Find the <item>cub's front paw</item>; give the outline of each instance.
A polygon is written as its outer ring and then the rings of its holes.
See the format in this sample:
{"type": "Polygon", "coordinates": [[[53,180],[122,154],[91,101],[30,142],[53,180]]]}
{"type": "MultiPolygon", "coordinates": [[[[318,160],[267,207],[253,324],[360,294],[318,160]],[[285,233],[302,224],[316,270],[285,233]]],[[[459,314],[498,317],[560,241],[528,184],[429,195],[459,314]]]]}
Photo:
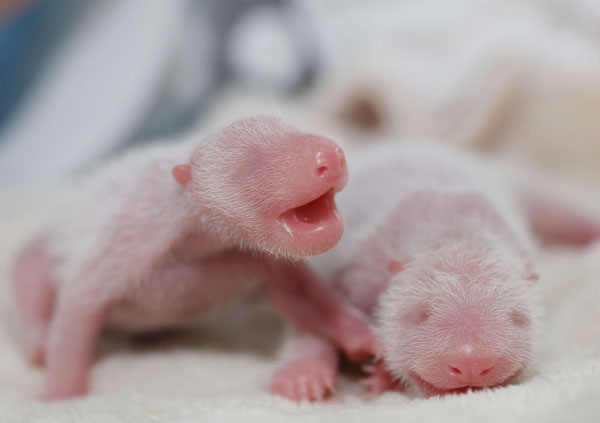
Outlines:
{"type": "Polygon", "coordinates": [[[361,368],[370,375],[360,381],[360,382],[368,388],[368,397],[373,397],[378,396],[386,392],[394,390],[398,387],[398,382],[394,380],[387,370],[384,368],[383,363],[380,361],[372,365],[366,365],[361,368]]]}
{"type": "Polygon", "coordinates": [[[308,401],[319,401],[324,399],[335,393],[335,386],[337,375],[337,369],[328,362],[316,359],[312,360],[303,359],[290,362],[279,368],[273,376],[271,382],[271,392],[294,401],[310,400],[308,401]]]}

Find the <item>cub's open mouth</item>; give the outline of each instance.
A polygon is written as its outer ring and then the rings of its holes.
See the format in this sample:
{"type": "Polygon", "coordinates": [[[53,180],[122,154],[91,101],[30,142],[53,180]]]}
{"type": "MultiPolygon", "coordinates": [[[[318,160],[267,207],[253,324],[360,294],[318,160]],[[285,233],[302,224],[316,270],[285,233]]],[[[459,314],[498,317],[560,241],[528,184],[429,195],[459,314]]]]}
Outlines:
{"type": "Polygon", "coordinates": [[[318,231],[323,229],[329,224],[339,222],[341,219],[336,207],[334,199],[335,193],[332,187],[326,192],[310,202],[301,205],[288,210],[281,214],[278,221],[285,229],[291,235],[298,231],[318,231]]]}
{"type": "Polygon", "coordinates": [[[486,387],[476,386],[464,386],[456,388],[448,389],[440,388],[428,382],[422,378],[417,374],[411,371],[409,374],[411,378],[416,384],[423,395],[427,397],[448,395],[449,394],[456,394],[465,393],[470,390],[475,391],[484,389],[486,387]]]}

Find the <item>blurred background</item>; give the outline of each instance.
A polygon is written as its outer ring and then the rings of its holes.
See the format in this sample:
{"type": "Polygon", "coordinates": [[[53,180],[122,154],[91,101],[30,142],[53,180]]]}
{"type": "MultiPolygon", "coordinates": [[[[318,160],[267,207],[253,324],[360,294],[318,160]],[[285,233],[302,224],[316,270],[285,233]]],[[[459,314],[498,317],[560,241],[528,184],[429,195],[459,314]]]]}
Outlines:
{"type": "Polygon", "coordinates": [[[241,110],[255,112],[266,103],[281,115],[303,120],[309,127],[333,133],[352,147],[367,146],[382,138],[430,140],[474,149],[516,161],[596,189],[600,176],[600,3],[595,0],[300,0],[0,0],[0,190],[38,191],[90,169],[97,161],[117,155],[129,147],[157,140],[173,140],[199,130],[241,110]]]}
{"type": "MultiPolygon", "coordinates": [[[[16,250],[57,210],[70,185],[105,160],[115,158],[128,149],[158,141],[173,142],[242,115],[270,110],[313,131],[328,134],[344,145],[348,156],[383,140],[437,142],[482,153],[539,174],[545,188],[586,203],[600,215],[600,0],[75,0],[0,0],[0,280],[0,314],[9,315],[11,297],[8,270],[16,250]]],[[[542,361],[542,388],[537,409],[554,411],[548,400],[556,397],[569,413],[580,408],[571,398],[578,396],[595,404],[600,352],[600,247],[598,243],[587,251],[541,250],[540,269],[551,360],[542,361]]],[[[219,348],[206,350],[210,357],[222,357],[222,365],[198,362],[196,349],[190,349],[188,359],[171,359],[160,351],[155,359],[141,359],[136,353],[105,361],[98,375],[105,392],[153,392],[173,392],[185,399],[172,402],[179,412],[182,404],[212,404],[214,397],[180,384],[177,375],[198,374],[198,378],[221,383],[221,395],[237,392],[261,392],[265,390],[237,376],[249,371],[263,374],[271,361],[233,359],[219,348]],[[170,378],[147,378],[160,365],[174,372],[170,378]]],[[[0,402],[13,403],[15,392],[31,392],[41,374],[25,367],[12,338],[0,326],[0,366],[5,384],[0,402]]],[[[243,344],[254,332],[234,329],[231,345],[243,344]]],[[[124,394],[115,407],[130,410],[131,398],[124,394]]],[[[155,395],[144,409],[158,409],[155,395]]]]}

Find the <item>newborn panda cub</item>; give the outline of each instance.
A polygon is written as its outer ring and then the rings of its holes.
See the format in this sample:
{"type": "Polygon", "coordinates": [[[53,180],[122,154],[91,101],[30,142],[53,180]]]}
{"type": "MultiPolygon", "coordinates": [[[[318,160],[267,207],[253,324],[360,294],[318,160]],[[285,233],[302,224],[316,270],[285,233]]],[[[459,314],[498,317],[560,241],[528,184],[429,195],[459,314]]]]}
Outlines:
{"type": "MultiPolygon", "coordinates": [[[[350,164],[350,180],[347,188],[339,197],[339,204],[347,229],[338,245],[314,261],[314,268],[331,283],[337,293],[371,318],[381,352],[381,361],[367,369],[372,374],[365,381],[374,395],[404,384],[425,397],[507,384],[530,363],[538,331],[539,314],[535,274],[532,259],[532,244],[526,220],[542,234],[576,244],[584,244],[600,236],[600,225],[539,195],[517,193],[488,163],[474,157],[422,145],[394,144],[380,147],[350,164]]],[[[332,343],[298,331],[286,353],[286,362],[275,374],[271,387],[273,392],[295,400],[323,398],[312,391],[313,379],[326,376],[332,393],[337,373],[337,355],[332,343]]]]}
{"type": "Polygon", "coordinates": [[[178,144],[160,145],[133,152],[98,172],[78,190],[59,216],[24,248],[13,267],[23,349],[30,361],[46,367],[46,380],[42,398],[52,400],[80,395],[87,391],[88,374],[99,333],[106,326],[137,332],[169,328],[187,324],[227,304],[232,298],[262,287],[286,316],[338,344],[350,357],[360,358],[373,352],[374,342],[367,321],[337,300],[302,262],[291,262],[277,257],[299,258],[322,253],[337,244],[344,230],[333,196],[345,186],[347,177],[346,162],[341,148],[327,137],[304,132],[272,116],[257,116],[236,121],[216,132],[178,144]],[[327,325],[313,325],[302,315],[304,303],[310,303],[317,322],[330,321],[327,325]]]}

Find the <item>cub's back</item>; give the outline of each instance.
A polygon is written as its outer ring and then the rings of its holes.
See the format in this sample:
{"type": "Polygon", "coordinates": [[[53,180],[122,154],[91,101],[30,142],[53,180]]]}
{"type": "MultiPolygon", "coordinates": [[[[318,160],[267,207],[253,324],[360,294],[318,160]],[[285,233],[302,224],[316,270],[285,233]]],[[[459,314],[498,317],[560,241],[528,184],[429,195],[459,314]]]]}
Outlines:
{"type": "Polygon", "coordinates": [[[408,197],[416,193],[425,191],[443,194],[480,194],[503,218],[508,226],[520,240],[527,244],[525,225],[516,205],[516,196],[492,163],[468,154],[431,145],[407,143],[392,143],[381,145],[366,154],[349,156],[349,182],[346,188],[338,194],[338,207],[344,219],[345,230],[341,241],[332,250],[313,260],[314,267],[321,275],[330,280],[356,256],[364,246],[366,240],[370,238],[384,225],[393,211],[408,197]]]}
{"type": "Polygon", "coordinates": [[[173,165],[186,160],[194,144],[185,143],[166,145],[158,144],[149,148],[137,149],[101,168],[82,183],[68,199],[61,212],[50,224],[46,232],[48,249],[56,264],[55,271],[58,283],[69,281],[76,277],[82,264],[92,259],[109,244],[118,225],[119,220],[130,215],[137,221],[151,218],[163,209],[164,215],[168,213],[168,204],[174,185],[170,177],[170,171],[173,165]]]}

